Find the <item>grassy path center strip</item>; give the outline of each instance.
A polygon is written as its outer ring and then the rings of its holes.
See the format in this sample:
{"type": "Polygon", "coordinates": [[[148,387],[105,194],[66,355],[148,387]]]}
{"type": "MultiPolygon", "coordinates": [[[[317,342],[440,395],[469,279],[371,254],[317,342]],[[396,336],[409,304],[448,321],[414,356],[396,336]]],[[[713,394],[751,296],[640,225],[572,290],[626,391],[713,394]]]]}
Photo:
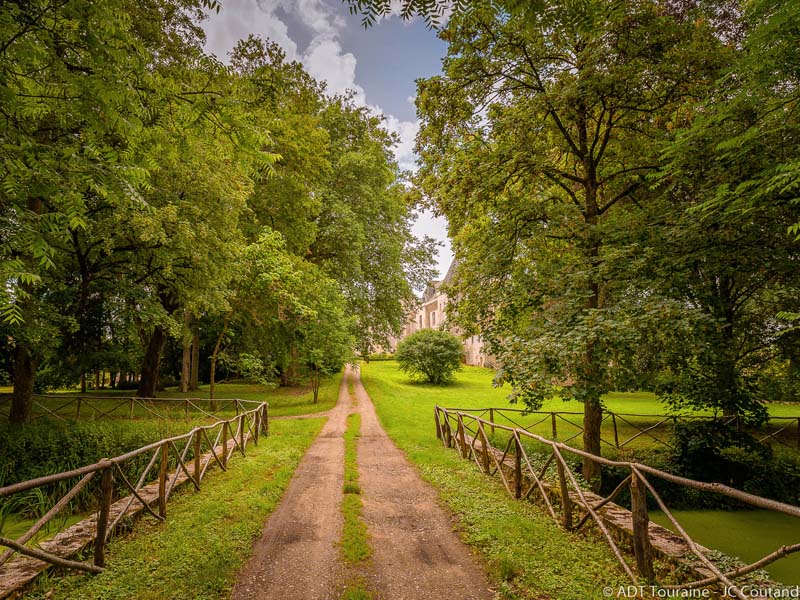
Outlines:
{"type": "MultiPolygon", "coordinates": [[[[361,427],[361,416],[357,414],[348,415],[345,437],[344,492],[342,504],[343,526],[341,545],[342,556],[349,569],[342,597],[346,600],[368,600],[373,597],[366,588],[366,583],[362,574],[358,572],[358,567],[370,558],[372,554],[366,525],[361,517],[363,507],[357,462],[357,443],[361,427]]],[[[355,397],[350,383],[351,399],[355,397]]]]}

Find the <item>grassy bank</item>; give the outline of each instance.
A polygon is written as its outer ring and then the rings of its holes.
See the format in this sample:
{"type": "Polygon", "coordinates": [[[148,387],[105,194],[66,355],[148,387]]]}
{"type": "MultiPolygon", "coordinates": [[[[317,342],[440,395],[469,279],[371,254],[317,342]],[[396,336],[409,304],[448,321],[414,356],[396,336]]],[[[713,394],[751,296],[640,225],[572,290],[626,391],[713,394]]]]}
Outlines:
{"type": "Polygon", "coordinates": [[[227,472],[215,470],[207,475],[200,494],[184,487],[168,505],[168,520],[162,523],[148,517],[143,518],[129,535],[113,539],[108,548],[106,572],[96,576],[82,575],[42,578],[26,597],[38,599],[134,599],[147,600],[203,598],[228,598],[238,571],[250,555],[253,541],[260,533],[265,519],[276,507],[301,457],[321,427],[323,419],[274,422],[269,438],[262,439],[257,447],[248,448],[247,459],[233,459],[227,472]]]}
{"type": "Polygon", "coordinates": [[[469,369],[459,375],[454,386],[442,387],[410,383],[391,361],[362,365],[362,380],[375,404],[381,421],[387,432],[417,466],[422,476],[439,490],[441,499],[459,518],[464,539],[477,548],[488,564],[491,575],[504,598],[577,600],[588,598],[602,598],[602,587],[624,585],[626,580],[611,553],[602,542],[563,532],[540,510],[532,505],[509,498],[500,482],[483,476],[473,464],[459,459],[455,451],[444,449],[434,435],[433,408],[435,404],[453,405],[455,401],[496,407],[501,392],[493,391],[486,384],[486,370],[469,369]]]}

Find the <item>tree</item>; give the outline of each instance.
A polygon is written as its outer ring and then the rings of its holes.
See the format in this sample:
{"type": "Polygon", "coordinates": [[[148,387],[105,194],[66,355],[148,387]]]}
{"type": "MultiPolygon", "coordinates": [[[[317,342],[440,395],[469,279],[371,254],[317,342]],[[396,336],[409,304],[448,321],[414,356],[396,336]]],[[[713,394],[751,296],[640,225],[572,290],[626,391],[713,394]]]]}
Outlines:
{"type": "Polygon", "coordinates": [[[0,153],[0,177],[3,193],[3,212],[0,224],[2,247],[0,311],[15,346],[15,389],[11,420],[24,421],[30,413],[31,395],[36,368],[46,354],[44,340],[53,340],[53,312],[43,275],[56,266],[56,253],[88,228],[94,214],[91,204],[105,203],[116,208],[138,203],[152,165],[151,156],[140,145],[140,137],[150,120],[153,102],[176,91],[159,67],[193,47],[199,30],[194,20],[204,8],[214,8],[215,2],[206,0],[164,3],[115,0],[100,3],[38,0],[5,3],[0,17],[0,93],[4,125],[0,153]]]}
{"type": "Polygon", "coordinates": [[[304,319],[297,333],[298,359],[307,371],[311,384],[314,403],[318,401],[320,384],[323,376],[328,376],[340,371],[346,362],[352,358],[355,339],[351,333],[353,317],[348,317],[346,303],[339,291],[336,282],[311,271],[310,275],[315,275],[309,288],[313,295],[313,302],[309,302],[315,313],[304,319]]]}
{"type": "MultiPolygon", "coordinates": [[[[619,5],[596,2],[569,3],[551,2],[530,13],[507,12],[497,7],[476,7],[452,18],[440,36],[450,43],[443,76],[421,82],[418,106],[423,122],[417,145],[423,164],[416,181],[435,208],[446,216],[460,265],[456,278],[456,320],[467,331],[479,330],[502,365],[497,381],[513,384],[512,398],[521,398],[532,408],[554,394],[584,402],[584,449],[600,454],[601,397],[629,370],[636,334],[628,282],[616,272],[620,238],[625,235],[641,206],[653,195],[645,177],[659,168],[659,145],[669,140],[669,120],[688,95],[696,93],[703,75],[716,68],[721,44],[702,20],[684,19],[653,2],[619,5]]],[[[586,458],[582,471],[587,480],[598,486],[600,466],[586,458]]]]}
{"type": "Polygon", "coordinates": [[[684,303],[683,318],[693,323],[692,342],[672,351],[665,347],[660,389],[672,405],[711,408],[728,416],[742,416],[758,421],[768,416],[756,386],[759,374],[777,355],[791,353],[791,324],[778,317],[783,312],[799,310],[798,299],[800,247],[789,233],[800,217],[796,199],[800,189],[797,169],[800,122],[788,107],[798,99],[797,54],[787,47],[800,26],[800,11],[794,2],[756,2],[736,21],[743,32],[742,51],[733,53],[706,94],[687,104],[675,141],[666,148],[664,166],[654,180],[661,184],[662,200],[652,205],[639,242],[649,260],[637,266],[652,276],[650,289],[684,303]]]}
{"type": "Polygon", "coordinates": [[[409,336],[400,342],[395,353],[395,358],[402,370],[412,376],[422,378],[433,384],[440,385],[450,383],[456,371],[460,370],[463,357],[463,344],[457,337],[445,331],[429,329],[424,329],[409,336]]]}

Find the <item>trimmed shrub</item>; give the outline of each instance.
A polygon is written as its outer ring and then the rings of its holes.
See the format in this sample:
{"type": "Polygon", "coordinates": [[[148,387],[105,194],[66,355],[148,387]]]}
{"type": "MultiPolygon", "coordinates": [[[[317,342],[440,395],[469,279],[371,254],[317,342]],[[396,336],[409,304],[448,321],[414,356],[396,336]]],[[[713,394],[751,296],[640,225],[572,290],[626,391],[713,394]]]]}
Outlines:
{"type": "Polygon", "coordinates": [[[425,329],[415,333],[399,343],[395,356],[401,370],[414,377],[436,384],[445,384],[451,381],[455,372],[460,369],[463,356],[463,349],[462,342],[449,332],[429,329],[425,329]]]}

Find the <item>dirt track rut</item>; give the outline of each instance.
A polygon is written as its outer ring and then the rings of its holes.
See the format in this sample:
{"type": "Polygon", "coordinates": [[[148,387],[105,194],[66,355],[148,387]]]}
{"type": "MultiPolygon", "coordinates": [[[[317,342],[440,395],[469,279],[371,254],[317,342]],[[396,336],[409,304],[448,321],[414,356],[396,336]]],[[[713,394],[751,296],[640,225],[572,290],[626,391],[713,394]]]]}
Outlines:
{"type": "Polygon", "coordinates": [[[381,427],[373,405],[362,385],[357,371],[348,370],[340,388],[339,400],[324,428],[301,462],[278,508],[267,521],[251,559],[242,571],[232,596],[236,600],[254,599],[309,600],[336,599],[341,593],[348,577],[347,568],[341,563],[338,546],[342,523],[340,509],[343,482],[344,434],[348,413],[358,411],[362,417],[361,437],[358,443],[358,465],[364,505],[363,518],[368,527],[373,554],[371,560],[359,570],[374,598],[390,600],[452,599],[487,600],[493,597],[484,570],[453,530],[453,518],[438,504],[436,491],[426,484],[381,427]],[[347,387],[348,378],[353,378],[357,401],[357,407],[352,406],[347,387]]]}

